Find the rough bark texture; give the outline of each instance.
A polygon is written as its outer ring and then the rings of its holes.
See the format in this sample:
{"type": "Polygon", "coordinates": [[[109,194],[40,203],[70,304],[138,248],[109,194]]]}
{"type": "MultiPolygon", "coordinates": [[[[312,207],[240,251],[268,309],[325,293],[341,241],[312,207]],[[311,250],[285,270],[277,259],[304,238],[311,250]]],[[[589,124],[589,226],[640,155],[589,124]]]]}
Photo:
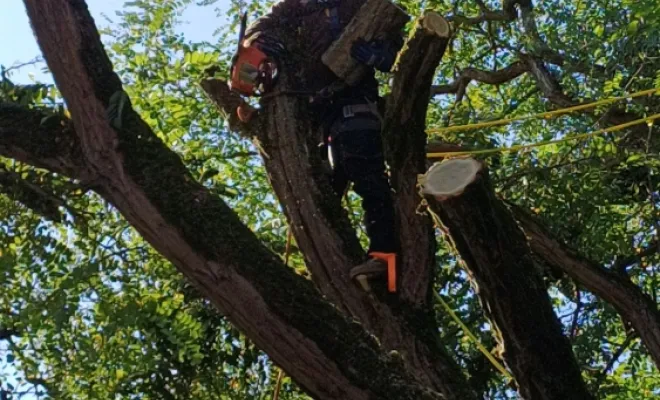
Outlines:
{"type": "MultiPolygon", "coordinates": [[[[375,297],[367,295],[348,276],[349,268],[364,259],[364,253],[340,204],[329,185],[328,180],[317,156],[313,116],[305,114],[305,100],[289,96],[279,96],[264,103],[263,119],[242,132],[249,135],[252,131],[259,142],[272,185],[292,228],[297,244],[304,256],[313,280],[322,293],[345,311],[358,319],[379,338],[385,349],[399,351],[407,366],[422,382],[440,391],[448,398],[473,398],[473,394],[465,382],[461,372],[440,344],[432,310],[413,306],[377,287],[375,297]]],[[[223,97],[213,98],[219,107],[230,113],[232,104],[222,104],[223,97]]],[[[283,75],[280,85],[285,88],[288,78],[283,75]]],[[[212,85],[227,85],[216,80],[212,85]]]]}
{"type": "Polygon", "coordinates": [[[654,301],[627,278],[612,271],[606,269],[591,261],[584,258],[568,246],[554,238],[545,227],[528,213],[523,210],[514,207],[513,212],[521,227],[529,240],[532,251],[553,267],[559,269],[578,282],[585,288],[613,306],[622,317],[631,324],[640,337],[654,361],[660,368],[660,314],[654,301]]]}
{"type": "Polygon", "coordinates": [[[529,67],[524,63],[517,61],[506,67],[495,71],[487,71],[474,68],[466,68],[461,71],[458,78],[454,80],[451,84],[434,86],[431,90],[431,96],[442,94],[456,94],[456,102],[461,101],[465,94],[467,86],[474,80],[487,84],[498,85],[508,82],[529,71],[529,67]]]}
{"type": "MultiPolygon", "coordinates": [[[[225,107],[218,108],[229,125],[230,130],[241,133],[246,138],[251,139],[258,134],[250,128],[256,125],[243,122],[239,118],[236,111],[238,107],[247,104],[240,95],[235,92],[231,91],[226,82],[216,79],[211,78],[202,80],[201,85],[208,97],[214,102],[225,105],[225,107]]],[[[252,120],[257,120],[259,113],[257,112],[253,115],[252,120]]]]}
{"type": "MultiPolygon", "coordinates": [[[[333,195],[316,151],[318,127],[307,112],[305,99],[281,95],[265,101],[261,112],[250,125],[231,119],[241,100],[227,91],[223,82],[207,80],[202,85],[213,100],[228,112],[230,125],[257,141],[274,186],[317,287],[292,272],[249,231],[227,205],[193,180],[180,159],[160,141],[134,111],[128,109],[120,131],[110,128],[105,113],[111,96],[122,89],[103,49],[84,0],[24,0],[43,53],[74,118],[73,125],[60,117],[46,120],[36,111],[0,104],[0,155],[78,179],[112,203],[152,245],[182,271],[192,283],[314,398],[328,399],[476,399],[458,367],[441,346],[428,298],[432,282],[433,246],[429,221],[414,212],[420,200],[415,186],[417,174],[424,171],[424,121],[434,73],[447,44],[447,38],[421,21],[400,60],[385,115],[385,133],[402,243],[400,296],[390,296],[383,288],[368,296],[347,278],[347,270],[365,256],[338,199],[333,195]]],[[[589,399],[570,349],[552,309],[543,282],[533,265],[525,239],[507,208],[495,198],[485,169],[461,196],[441,202],[439,212],[471,274],[481,300],[500,337],[506,363],[514,373],[522,398],[537,400],[589,399]]],[[[576,266],[580,259],[566,250],[558,251],[550,238],[532,239],[532,246],[547,259],[572,270],[585,287],[590,280],[619,311],[633,316],[647,345],[657,358],[657,310],[629,282],[623,285],[584,262],[576,266]]],[[[537,56],[520,57],[525,69],[534,75],[553,101],[564,101],[537,56]]],[[[506,1],[503,12],[484,16],[509,20],[517,19],[516,4],[523,10],[524,27],[534,36],[529,1],[506,1]]],[[[390,18],[376,11],[372,23],[380,23],[390,18]]],[[[280,84],[286,90],[290,73],[284,72],[280,84]]],[[[523,66],[516,64],[510,76],[521,73],[523,66]]]]}
{"type": "Polygon", "coordinates": [[[395,203],[401,247],[399,255],[400,295],[403,299],[417,306],[425,306],[429,302],[433,280],[435,242],[431,220],[417,213],[417,207],[421,201],[417,188],[417,176],[426,170],[426,116],[429,100],[429,89],[435,75],[435,71],[443,56],[451,33],[447,22],[437,13],[427,13],[418,23],[400,58],[393,80],[392,91],[388,98],[384,121],[383,134],[387,149],[387,157],[391,170],[391,184],[396,194],[395,203]]]}
{"type": "Polygon", "coordinates": [[[553,311],[543,280],[534,265],[524,236],[510,213],[496,197],[490,184],[485,166],[462,194],[434,204],[436,209],[467,269],[486,313],[493,324],[502,348],[502,355],[508,368],[513,372],[521,397],[530,400],[569,399],[592,399],[583,382],[568,340],[562,335],[561,327],[553,311]]]}
{"type": "Polygon", "coordinates": [[[0,165],[0,193],[3,193],[12,199],[19,202],[45,218],[55,222],[60,222],[62,215],[59,209],[64,204],[63,200],[59,198],[51,192],[47,191],[43,186],[27,179],[23,179],[20,174],[6,170],[0,165]]]}
{"type": "MultiPolygon", "coordinates": [[[[87,167],[97,175],[94,189],[114,205],[155,248],[171,261],[237,326],[247,334],[311,394],[318,399],[397,399],[438,398],[438,394],[417,384],[417,380],[406,372],[401,362],[384,354],[375,340],[359,325],[342,316],[335,307],[323,300],[309,282],[287,269],[275,255],[268,251],[225,204],[192,179],[178,156],[169,150],[132,110],[127,110],[122,130],[116,131],[109,126],[105,113],[110,97],[121,89],[121,83],[112,70],[84,1],[80,0],[25,0],[27,10],[43,53],[72,114],[80,151],[87,167]]],[[[38,154],[26,154],[25,159],[36,159],[41,164],[38,154]]],[[[5,143],[3,149],[14,150],[13,143],[5,143]]]]}
{"type": "Polygon", "coordinates": [[[0,102],[0,153],[19,161],[55,172],[86,181],[92,180],[92,173],[85,167],[78,138],[74,135],[70,128],[70,121],[56,115],[46,115],[42,113],[12,104],[0,102]]]}
{"type": "Polygon", "coordinates": [[[392,32],[397,33],[401,31],[409,20],[409,16],[404,11],[389,0],[367,0],[344,30],[341,35],[322,56],[323,62],[339,77],[347,84],[354,85],[359,81],[366,71],[366,67],[353,59],[350,50],[354,42],[359,38],[368,41],[380,35],[392,32]]]}

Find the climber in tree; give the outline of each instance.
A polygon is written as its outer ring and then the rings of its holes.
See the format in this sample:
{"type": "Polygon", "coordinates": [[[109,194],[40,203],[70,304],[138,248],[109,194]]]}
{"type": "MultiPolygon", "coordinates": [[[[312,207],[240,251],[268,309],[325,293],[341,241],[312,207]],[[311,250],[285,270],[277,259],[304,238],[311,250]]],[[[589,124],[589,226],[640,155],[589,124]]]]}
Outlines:
{"type": "MultiPolygon", "coordinates": [[[[322,55],[332,42],[338,38],[344,28],[363,4],[365,0],[284,0],[274,6],[269,14],[257,20],[247,29],[242,45],[282,64],[291,59],[293,50],[285,48],[283,36],[295,31],[299,48],[295,49],[298,59],[305,55],[305,67],[299,77],[298,90],[324,94],[316,97],[314,109],[319,121],[326,129],[326,142],[331,143],[332,184],[337,195],[342,196],[349,183],[353,182],[355,192],[362,197],[365,216],[366,231],[370,240],[369,259],[350,270],[351,279],[361,275],[373,276],[383,274],[386,270],[386,259],[395,255],[398,247],[395,233],[394,212],[390,187],[386,173],[381,136],[381,117],[378,110],[378,85],[373,69],[389,72],[403,43],[400,33],[368,42],[363,40],[354,43],[350,54],[360,63],[373,67],[356,86],[337,85],[338,79],[322,61],[322,55]]],[[[232,77],[239,73],[248,75],[257,71],[235,70],[244,64],[235,58],[232,64],[232,77]]],[[[269,78],[257,83],[265,93],[272,89],[269,78]]]]}

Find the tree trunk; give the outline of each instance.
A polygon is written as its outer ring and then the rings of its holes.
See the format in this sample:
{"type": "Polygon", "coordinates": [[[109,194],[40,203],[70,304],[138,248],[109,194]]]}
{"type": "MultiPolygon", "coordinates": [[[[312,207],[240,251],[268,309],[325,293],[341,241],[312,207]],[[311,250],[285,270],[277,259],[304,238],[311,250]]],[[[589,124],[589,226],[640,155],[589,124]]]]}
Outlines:
{"type": "Polygon", "coordinates": [[[500,343],[502,356],[514,376],[522,397],[528,400],[573,399],[592,399],[582,379],[568,340],[562,335],[560,324],[553,310],[542,278],[534,265],[526,240],[510,213],[496,197],[490,184],[487,169],[483,164],[471,159],[446,160],[430,169],[424,184],[425,192],[435,192],[439,202],[432,204],[447,230],[451,241],[463,260],[486,314],[492,322],[496,337],[500,343]]]}
{"type": "MultiPolygon", "coordinates": [[[[322,136],[318,129],[318,124],[306,109],[308,99],[291,96],[277,96],[262,101],[262,111],[251,126],[242,131],[245,136],[254,136],[263,152],[264,160],[272,186],[286,214],[313,280],[324,295],[344,310],[358,319],[379,338],[385,349],[399,351],[408,366],[423,382],[443,393],[448,398],[474,398],[473,394],[455,363],[441,347],[432,310],[422,301],[413,301],[412,297],[390,295],[382,291],[375,292],[377,298],[367,295],[348,276],[349,268],[364,260],[365,256],[338,198],[330,187],[327,173],[322,167],[315,147],[322,136]]],[[[407,84],[416,76],[430,82],[435,69],[444,51],[445,38],[440,38],[433,28],[427,27],[417,33],[414,46],[401,57],[410,60],[408,67],[398,72],[395,78],[407,84]],[[415,69],[424,59],[424,67],[418,75],[415,69]]],[[[411,286],[423,290],[411,291],[404,288],[402,293],[414,292],[416,299],[429,297],[428,289],[433,263],[432,240],[427,235],[422,242],[414,243],[421,252],[417,260],[423,259],[424,276],[409,274],[411,286]]],[[[229,114],[233,113],[234,102],[223,102],[227,85],[218,80],[205,80],[202,85],[215,102],[229,114]]],[[[396,90],[403,96],[415,96],[416,104],[425,108],[429,98],[406,86],[404,90],[396,90]]],[[[296,74],[286,70],[278,84],[278,89],[286,91],[294,86],[289,76],[296,74]]],[[[417,164],[406,190],[417,196],[414,179],[420,170],[417,164]]],[[[419,198],[415,197],[414,201],[407,201],[406,215],[414,211],[419,198]]],[[[404,266],[410,265],[419,269],[411,255],[404,266]]],[[[424,220],[415,215],[422,222],[421,229],[430,234],[429,225],[424,225],[424,220]]],[[[421,160],[423,169],[423,150],[415,155],[415,160],[421,160]]],[[[425,112],[419,113],[415,110],[414,117],[423,119],[425,112]]],[[[423,124],[416,135],[424,135],[423,124]]],[[[406,100],[402,97],[397,102],[402,103],[406,100]]]]}
{"type": "MultiPolygon", "coordinates": [[[[428,309],[414,309],[394,295],[379,291],[373,297],[364,292],[348,276],[349,269],[365,259],[364,252],[337,197],[330,186],[316,151],[317,128],[312,121],[307,120],[304,99],[282,96],[264,102],[265,124],[259,131],[266,133],[260,140],[264,153],[264,161],[274,190],[283,207],[313,279],[323,294],[357,318],[379,338],[385,349],[400,351],[408,367],[425,383],[443,393],[448,398],[473,398],[472,393],[455,363],[438,343],[437,330],[428,309]]],[[[288,78],[284,75],[279,84],[286,88],[288,78]]]]}
{"type": "Polygon", "coordinates": [[[417,177],[426,170],[426,117],[429,100],[429,92],[437,67],[445,52],[451,32],[447,21],[436,13],[427,12],[417,23],[412,36],[408,41],[396,67],[391,93],[388,97],[383,130],[387,158],[391,171],[391,185],[396,194],[395,201],[399,239],[401,246],[398,260],[401,282],[399,291],[402,299],[418,307],[425,307],[429,304],[435,267],[435,243],[434,232],[430,220],[416,211],[422,199],[417,188],[417,177]]]}
{"type": "MultiPolygon", "coordinates": [[[[110,128],[105,111],[112,96],[121,90],[121,83],[113,72],[85,3],[81,0],[25,0],[26,8],[42,51],[73,117],[76,141],[86,168],[92,173],[87,183],[117,208],[154,248],[170,261],[238,327],[313,396],[320,399],[437,399],[439,394],[419,384],[416,378],[407,371],[398,357],[385,354],[374,338],[359,325],[342,315],[338,309],[323,299],[310,283],[286,268],[276,255],[267,250],[222,201],[193,180],[178,156],[166,147],[129,106],[120,130],[110,128]]],[[[30,145],[19,147],[22,142],[13,132],[3,132],[4,155],[22,157],[30,145]]],[[[25,158],[39,159],[44,149],[37,145],[40,151],[25,158]]]]}

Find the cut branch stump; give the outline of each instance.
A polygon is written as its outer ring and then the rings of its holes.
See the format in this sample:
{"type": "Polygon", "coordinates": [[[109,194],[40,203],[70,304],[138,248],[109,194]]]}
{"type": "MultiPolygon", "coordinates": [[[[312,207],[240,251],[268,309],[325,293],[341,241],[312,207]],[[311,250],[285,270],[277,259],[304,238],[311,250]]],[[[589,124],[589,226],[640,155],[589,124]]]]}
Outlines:
{"type": "Polygon", "coordinates": [[[439,216],[452,244],[461,257],[475,287],[485,313],[492,322],[496,337],[502,346],[502,356],[508,368],[512,371],[522,398],[543,400],[558,399],[584,400],[593,398],[587,390],[569,343],[554,312],[543,280],[533,261],[526,239],[510,212],[494,193],[485,163],[469,158],[447,160],[433,166],[421,179],[423,193],[430,195],[429,201],[434,212],[439,216]]]}

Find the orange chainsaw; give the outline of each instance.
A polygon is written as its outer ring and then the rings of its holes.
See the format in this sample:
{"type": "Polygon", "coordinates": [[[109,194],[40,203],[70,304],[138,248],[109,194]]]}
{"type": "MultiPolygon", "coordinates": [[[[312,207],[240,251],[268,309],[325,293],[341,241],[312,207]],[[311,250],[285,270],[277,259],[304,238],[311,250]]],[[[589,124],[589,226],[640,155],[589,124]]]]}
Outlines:
{"type": "Polygon", "coordinates": [[[260,96],[272,89],[278,75],[277,63],[259,48],[257,44],[248,43],[247,47],[244,39],[247,26],[247,13],[244,13],[242,17],[237,51],[232,60],[231,71],[230,89],[242,95],[249,96],[260,96]]]}

